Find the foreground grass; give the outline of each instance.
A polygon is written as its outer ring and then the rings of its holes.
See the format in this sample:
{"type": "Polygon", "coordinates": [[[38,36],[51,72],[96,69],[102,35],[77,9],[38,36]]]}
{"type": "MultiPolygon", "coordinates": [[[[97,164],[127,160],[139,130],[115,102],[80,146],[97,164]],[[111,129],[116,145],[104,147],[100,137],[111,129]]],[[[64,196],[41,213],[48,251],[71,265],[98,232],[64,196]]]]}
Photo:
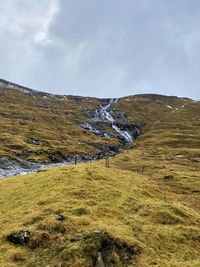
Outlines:
{"type": "Polygon", "coordinates": [[[175,266],[196,267],[200,265],[200,218],[199,214],[200,202],[199,196],[200,191],[198,161],[194,164],[190,157],[182,159],[171,158],[166,154],[159,160],[159,154],[138,145],[134,150],[123,153],[112,159],[110,168],[104,168],[105,161],[56,168],[25,176],[12,178],[0,181],[0,198],[1,204],[0,209],[1,213],[0,222],[1,233],[0,246],[0,266],[93,266],[94,246],[90,248],[93,238],[88,245],[86,237],[93,234],[95,230],[102,230],[118,240],[136,248],[138,252],[131,262],[125,265],[116,260],[115,266],[175,266]],[[22,247],[13,245],[5,240],[6,236],[12,232],[21,229],[29,229],[33,235],[33,245],[22,247]],[[63,214],[66,219],[62,222],[56,221],[56,214],[63,214]]]}

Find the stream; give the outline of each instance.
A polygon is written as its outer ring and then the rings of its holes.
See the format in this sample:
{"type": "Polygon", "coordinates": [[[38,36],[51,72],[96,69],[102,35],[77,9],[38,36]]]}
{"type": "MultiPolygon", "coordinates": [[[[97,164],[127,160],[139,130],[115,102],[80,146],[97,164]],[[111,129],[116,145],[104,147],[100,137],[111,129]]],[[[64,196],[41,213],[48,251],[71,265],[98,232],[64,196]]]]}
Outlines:
{"type": "Polygon", "coordinates": [[[105,106],[101,106],[100,109],[96,110],[96,116],[102,118],[100,119],[106,120],[111,123],[112,127],[117,133],[118,134],[128,142],[128,143],[133,142],[133,139],[131,135],[126,131],[122,130],[117,126],[113,117],[110,112],[110,108],[112,105],[113,104],[118,102],[118,99],[116,98],[114,98],[110,100],[109,104],[105,106]]]}

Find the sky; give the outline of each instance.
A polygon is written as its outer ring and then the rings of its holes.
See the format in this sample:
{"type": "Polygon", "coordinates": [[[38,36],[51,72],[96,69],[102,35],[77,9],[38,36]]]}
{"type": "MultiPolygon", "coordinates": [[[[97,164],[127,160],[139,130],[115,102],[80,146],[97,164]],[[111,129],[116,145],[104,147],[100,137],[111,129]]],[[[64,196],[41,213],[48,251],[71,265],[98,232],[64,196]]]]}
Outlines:
{"type": "Polygon", "coordinates": [[[153,93],[188,97],[199,100],[200,94],[200,0],[194,0],[53,0],[0,0],[0,77],[7,80],[38,90],[57,94],[105,97],[117,97],[145,93],[153,93]]]}

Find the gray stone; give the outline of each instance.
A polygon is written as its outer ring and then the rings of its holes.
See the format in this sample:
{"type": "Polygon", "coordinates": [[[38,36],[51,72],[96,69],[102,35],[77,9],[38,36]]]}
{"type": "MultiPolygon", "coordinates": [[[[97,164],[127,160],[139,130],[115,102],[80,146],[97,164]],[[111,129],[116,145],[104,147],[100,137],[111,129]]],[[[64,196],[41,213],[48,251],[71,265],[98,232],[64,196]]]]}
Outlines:
{"type": "Polygon", "coordinates": [[[11,242],[11,243],[24,246],[25,245],[29,243],[30,239],[31,232],[28,230],[22,230],[15,232],[10,234],[10,235],[7,236],[7,241],[11,242]]]}
{"type": "Polygon", "coordinates": [[[60,221],[64,221],[65,220],[65,216],[62,214],[57,214],[56,216],[56,220],[60,221]]]}

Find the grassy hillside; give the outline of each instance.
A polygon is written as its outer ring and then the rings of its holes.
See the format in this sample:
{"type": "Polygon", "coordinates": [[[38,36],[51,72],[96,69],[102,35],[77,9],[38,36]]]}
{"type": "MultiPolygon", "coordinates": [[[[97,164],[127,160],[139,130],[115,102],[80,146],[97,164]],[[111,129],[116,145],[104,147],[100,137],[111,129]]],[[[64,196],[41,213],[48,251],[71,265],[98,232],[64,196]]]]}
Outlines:
{"type": "Polygon", "coordinates": [[[52,95],[43,93],[28,93],[14,89],[0,88],[0,126],[1,130],[0,145],[0,156],[7,156],[13,158],[18,156],[28,160],[43,161],[58,161],[67,156],[92,152],[96,150],[94,143],[114,144],[119,145],[119,141],[114,138],[112,140],[105,138],[98,138],[95,134],[80,127],[81,123],[85,122],[92,113],[100,104],[100,100],[93,98],[65,97],[52,95]],[[33,141],[37,141],[37,145],[33,144],[33,141]]]}
{"type": "MultiPolygon", "coordinates": [[[[57,96],[41,92],[12,89],[0,86],[0,126],[1,130],[0,145],[0,157],[5,156],[12,158],[19,157],[28,160],[43,162],[46,161],[60,161],[70,156],[84,154],[92,153],[99,149],[103,150],[108,145],[120,146],[120,141],[116,136],[111,126],[107,123],[99,122],[99,126],[110,134],[112,138],[101,137],[90,131],[82,128],[81,125],[93,116],[95,110],[106,101],[102,99],[66,96],[57,96]]],[[[165,132],[168,122],[171,126],[171,121],[176,124],[176,117],[186,117],[186,120],[191,119],[191,125],[198,124],[199,108],[199,104],[191,102],[193,100],[153,95],[139,95],[119,99],[118,103],[112,105],[112,114],[118,123],[123,123],[119,116],[124,115],[126,126],[136,124],[146,133],[154,123],[160,123],[160,119],[165,125],[165,132]]],[[[196,132],[192,135],[196,136],[196,132]]]]}
{"type": "Polygon", "coordinates": [[[143,134],[137,141],[133,149],[122,153],[110,159],[110,168],[105,168],[105,160],[71,166],[67,166],[41,171],[35,174],[0,180],[0,226],[1,230],[0,245],[0,266],[46,266],[52,267],[65,266],[79,267],[102,266],[102,259],[105,266],[130,266],[145,267],[149,266],[170,267],[200,267],[200,182],[199,178],[200,164],[200,125],[199,121],[200,111],[200,105],[192,100],[173,98],[161,98],[143,95],[121,99],[114,107],[127,115],[131,119],[143,124],[143,134]],[[18,230],[27,230],[31,232],[28,242],[24,246],[16,245],[8,241],[5,237],[18,230]]]}

